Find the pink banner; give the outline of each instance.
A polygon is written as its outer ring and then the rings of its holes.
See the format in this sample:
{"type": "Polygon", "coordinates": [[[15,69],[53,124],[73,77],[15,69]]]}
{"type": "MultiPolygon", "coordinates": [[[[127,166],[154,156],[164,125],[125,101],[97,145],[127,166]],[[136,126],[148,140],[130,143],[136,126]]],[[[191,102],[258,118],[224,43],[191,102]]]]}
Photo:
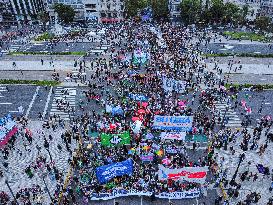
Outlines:
{"type": "Polygon", "coordinates": [[[7,144],[9,140],[18,130],[18,128],[17,127],[13,127],[6,135],[0,142],[0,148],[1,148],[7,144]]]}

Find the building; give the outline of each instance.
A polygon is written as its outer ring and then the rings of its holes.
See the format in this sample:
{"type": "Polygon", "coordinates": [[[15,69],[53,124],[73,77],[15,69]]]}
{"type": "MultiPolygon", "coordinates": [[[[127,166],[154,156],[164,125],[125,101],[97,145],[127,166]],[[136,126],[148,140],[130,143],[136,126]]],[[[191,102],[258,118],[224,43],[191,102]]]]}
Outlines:
{"type": "Polygon", "coordinates": [[[99,6],[98,10],[100,14],[100,18],[99,21],[103,23],[113,23],[122,21],[124,18],[124,1],[122,0],[99,0],[99,6]]]}
{"type": "Polygon", "coordinates": [[[14,25],[17,23],[15,17],[13,10],[13,9],[9,0],[0,0],[0,24],[1,28],[3,25],[3,27],[7,26],[14,25]]]}
{"type": "Polygon", "coordinates": [[[262,0],[261,5],[261,15],[263,15],[271,17],[272,21],[273,21],[273,0],[262,0]]]}
{"type": "Polygon", "coordinates": [[[55,22],[56,14],[54,11],[54,5],[57,4],[63,4],[71,6],[75,11],[75,16],[74,20],[80,22],[78,21],[83,21],[85,20],[84,15],[84,8],[83,1],[81,0],[47,0],[46,4],[45,2],[46,10],[48,11],[50,19],[51,22],[55,22]]]}
{"type": "Polygon", "coordinates": [[[76,13],[75,17],[75,21],[97,22],[108,23],[113,23],[118,22],[123,20],[124,12],[124,4],[123,0],[47,0],[46,7],[47,5],[47,11],[49,12],[50,18],[53,22],[55,19],[55,13],[53,8],[55,3],[60,3],[64,4],[69,5],[75,9],[76,13]]]}
{"type": "Polygon", "coordinates": [[[17,22],[24,24],[25,23],[32,23],[32,22],[37,20],[37,15],[40,11],[44,11],[45,9],[43,0],[9,0],[10,6],[11,4],[11,9],[8,11],[12,14],[10,15],[14,15],[17,22]]]}

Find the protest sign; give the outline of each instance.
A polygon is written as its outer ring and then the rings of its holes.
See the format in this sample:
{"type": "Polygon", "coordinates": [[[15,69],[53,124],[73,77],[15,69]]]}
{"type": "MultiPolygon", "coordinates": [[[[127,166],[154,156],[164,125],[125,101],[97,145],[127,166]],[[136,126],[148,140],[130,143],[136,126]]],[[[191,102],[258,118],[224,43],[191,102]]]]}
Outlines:
{"type": "Polygon", "coordinates": [[[165,116],[155,115],[154,118],[153,129],[169,130],[186,131],[191,131],[192,129],[193,116],[165,116]]]}
{"type": "Polygon", "coordinates": [[[178,149],[174,147],[169,147],[169,146],[165,148],[165,152],[169,154],[174,154],[178,153],[178,149]]]}
{"type": "Polygon", "coordinates": [[[101,136],[101,145],[104,146],[113,146],[126,145],[130,144],[130,140],[131,140],[129,132],[123,132],[125,133],[115,134],[108,134],[102,133],[101,136]]]}
{"type": "Polygon", "coordinates": [[[139,157],[141,158],[140,159],[143,161],[153,161],[153,155],[143,155],[139,157]]]}
{"type": "Polygon", "coordinates": [[[96,175],[99,182],[99,183],[103,184],[107,182],[113,178],[119,176],[127,175],[131,175],[133,172],[133,163],[132,159],[128,159],[126,160],[118,163],[114,163],[109,165],[101,166],[96,168],[96,175]]]}
{"type": "Polygon", "coordinates": [[[142,124],[142,122],[138,120],[136,120],[131,126],[132,129],[135,134],[138,134],[140,131],[142,124]]]}
{"type": "Polygon", "coordinates": [[[164,77],[162,78],[163,84],[163,88],[166,92],[170,92],[174,91],[180,93],[184,93],[186,88],[186,83],[185,81],[175,80],[171,78],[164,77]]]}
{"type": "Polygon", "coordinates": [[[157,198],[172,199],[183,199],[196,198],[200,196],[200,190],[195,189],[193,190],[186,191],[180,192],[169,192],[171,193],[164,192],[156,195],[157,198]]]}
{"type": "Polygon", "coordinates": [[[148,101],[148,99],[145,95],[141,94],[137,94],[129,93],[128,97],[131,99],[135,100],[136,101],[148,101]]]}
{"type": "Polygon", "coordinates": [[[178,169],[172,169],[166,168],[162,165],[159,165],[159,170],[158,172],[159,180],[169,180],[167,179],[178,180],[183,181],[183,180],[191,182],[201,183],[201,184],[205,183],[206,178],[208,170],[208,167],[186,167],[178,169]]]}
{"type": "Polygon", "coordinates": [[[160,135],[161,140],[183,140],[183,141],[185,140],[186,132],[162,132],[160,135]]]}

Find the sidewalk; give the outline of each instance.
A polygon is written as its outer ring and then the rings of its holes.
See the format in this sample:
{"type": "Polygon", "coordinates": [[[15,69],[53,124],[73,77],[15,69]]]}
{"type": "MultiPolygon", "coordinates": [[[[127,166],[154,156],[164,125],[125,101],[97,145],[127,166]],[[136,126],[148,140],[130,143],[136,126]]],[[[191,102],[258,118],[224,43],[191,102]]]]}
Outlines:
{"type": "Polygon", "coordinates": [[[54,69],[59,70],[73,70],[74,66],[74,61],[55,61],[53,62],[55,63],[50,65],[49,61],[44,61],[44,63],[42,66],[41,61],[1,61],[0,62],[0,71],[15,71],[13,70],[26,71],[30,70],[33,71],[53,71],[54,69]],[[14,68],[13,63],[14,62],[16,63],[16,66],[14,68]]]}

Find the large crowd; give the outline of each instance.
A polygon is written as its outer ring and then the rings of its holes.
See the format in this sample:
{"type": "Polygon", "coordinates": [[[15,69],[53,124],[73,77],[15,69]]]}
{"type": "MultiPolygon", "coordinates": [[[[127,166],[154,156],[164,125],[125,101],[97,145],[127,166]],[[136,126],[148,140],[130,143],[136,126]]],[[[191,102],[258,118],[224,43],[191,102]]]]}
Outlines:
{"type": "MultiPolygon", "coordinates": [[[[260,173],[268,177],[272,174],[270,169],[264,165],[264,171],[255,173],[244,170],[238,170],[240,164],[246,159],[245,154],[240,154],[240,163],[232,179],[226,177],[228,169],[223,169],[224,158],[218,155],[219,150],[228,150],[234,156],[241,151],[258,150],[259,155],[263,155],[272,139],[269,131],[272,124],[271,118],[267,116],[263,117],[258,125],[252,130],[247,129],[248,122],[243,123],[244,128],[236,130],[224,127],[227,119],[219,114],[215,107],[215,102],[227,100],[227,107],[233,107],[240,110],[247,120],[250,113],[246,103],[238,101],[238,89],[231,87],[227,90],[224,86],[225,80],[216,77],[215,72],[208,72],[206,68],[206,58],[200,55],[199,44],[204,43],[209,43],[211,39],[209,34],[205,32],[195,32],[191,29],[181,26],[175,26],[165,22],[154,24],[126,21],[113,27],[109,27],[105,34],[105,41],[112,46],[92,62],[90,68],[93,73],[89,79],[83,79],[90,89],[83,93],[85,98],[80,101],[76,108],[82,111],[82,115],[72,119],[70,123],[70,129],[61,135],[66,148],[71,154],[69,162],[74,170],[69,178],[67,186],[63,187],[64,177],[56,168],[53,161],[41,156],[25,170],[28,177],[32,177],[33,173],[43,167],[58,181],[54,195],[55,201],[61,196],[62,204],[86,204],[104,194],[111,194],[120,190],[150,193],[151,199],[159,194],[192,191],[198,190],[200,195],[206,195],[208,186],[213,183],[216,188],[228,189],[228,191],[215,199],[215,204],[222,204],[229,199],[237,199],[237,204],[244,204],[259,203],[261,193],[252,191],[244,198],[238,198],[242,182],[246,180],[258,180],[260,173]],[[163,139],[161,130],[153,128],[154,120],[156,115],[165,116],[184,116],[193,117],[191,129],[187,130],[183,139],[163,139]],[[161,166],[167,169],[200,168],[208,168],[207,178],[205,182],[185,180],[161,179],[158,172],[161,166]],[[97,168],[124,162],[130,158],[133,162],[133,172],[129,175],[114,176],[105,183],[100,181],[96,172],[97,168]],[[128,143],[112,142],[105,143],[102,135],[109,136],[128,133],[129,139],[128,143]],[[71,138],[75,139],[79,145],[76,154],[72,156],[71,143],[71,138]],[[85,110],[85,103],[94,103],[93,111],[85,110]],[[170,83],[177,82],[168,91],[166,80],[171,79],[170,83]],[[204,141],[195,139],[196,136],[204,136],[204,141]],[[261,138],[266,138],[265,143],[258,143],[261,138]],[[178,82],[183,82],[182,86],[178,82]],[[235,146],[239,143],[239,148],[235,146]]],[[[24,204],[31,204],[31,199],[35,201],[42,191],[38,184],[30,188],[22,189],[16,194],[16,198],[27,201],[24,204]]],[[[51,116],[49,120],[45,121],[44,128],[53,129],[57,124],[64,128],[64,123],[55,116],[51,116]]],[[[57,100],[58,109],[70,110],[70,105],[64,100],[57,100]]],[[[8,153],[13,150],[14,137],[3,151],[3,156],[8,158],[8,153]]],[[[23,133],[27,143],[31,144],[31,137],[24,127],[18,133],[23,133]]],[[[85,73],[86,62],[80,62],[80,73],[85,73]]],[[[40,135],[44,138],[44,147],[48,147],[49,136],[40,135]]],[[[27,119],[17,119],[24,126],[28,125],[27,119]]],[[[3,192],[0,198],[8,201],[10,197],[3,192]]],[[[272,204],[271,197],[266,204],[272,204]]],[[[173,127],[170,131],[178,133],[173,127]]],[[[221,74],[221,70],[215,69],[221,74]]]]}

